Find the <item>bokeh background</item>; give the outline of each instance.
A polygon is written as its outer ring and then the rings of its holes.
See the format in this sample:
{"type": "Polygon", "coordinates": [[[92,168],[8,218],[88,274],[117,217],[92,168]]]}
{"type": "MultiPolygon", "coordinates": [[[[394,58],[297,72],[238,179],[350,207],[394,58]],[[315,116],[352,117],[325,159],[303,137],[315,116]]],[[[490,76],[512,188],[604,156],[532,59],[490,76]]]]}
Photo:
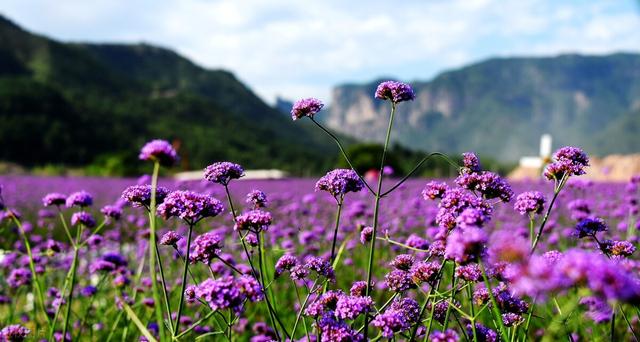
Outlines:
{"type": "MultiPolygon", "coordinates": [[[[3,0],[0,10],[0,172],[115,176],[139,174],[136,150],[152,137],[171,140],[183,158],[174,172],[200,169],[215,160],[233,160],[251,169],[281,169],[294,176],[317,175],[342,163],[332,142],[306,122],[292,122],[289,113],[291,102],[304,97],[317,97],[327,105],[317,118],[342,135],[362,172],[376,165],[389,109],[372,95],[379,80],[396,79],[413,84],[418,99],[400,109],[394,132],[394,146],[389,163],[399,173],[407,170],[427,152],[479,152],[489,169],[517,175],[522,156],[538,156],[540,135],[551,134],[554,148],[565,145],[580,145],[594,158],[596,177],[628,179],[630,174],[640,172],[640,87],[640,4],[636,1],[561,1],[542,0],[404,1],[394,4],[384,1],[215,1],[209,0],[159,1],[47,1],[3,0]]],[[[446,175],[451,172],[446,163],[429,163],[421,175],[446,175]]]]}

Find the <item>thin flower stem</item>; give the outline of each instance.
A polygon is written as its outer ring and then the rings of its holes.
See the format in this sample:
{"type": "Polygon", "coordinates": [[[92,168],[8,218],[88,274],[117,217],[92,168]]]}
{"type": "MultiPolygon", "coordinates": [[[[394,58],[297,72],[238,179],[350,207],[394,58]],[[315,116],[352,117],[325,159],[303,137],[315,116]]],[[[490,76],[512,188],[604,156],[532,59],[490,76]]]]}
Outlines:
{"type": "Polygon", "coordinates": [[[188,328],[174,337],[173,340],[177,340],[191,331],[199,325],[208,319],[216,313],[216,311],[210,311],[209,313],[199,320],[194,323],[188,328]]]}
{"type": "Polygon", "coordinates": [[[622,305],[618,304],[618,307],[622,316],[627,324],[634,338],[634,340],[638,341],[638,336],[635,331],[626,314],[623,308],[622,309],[622,305]]]}
{"type": "Polygon", "coordinates": [[[182,283],[181,287],[179,304],[178,309],[177,315],[173,331],[177,331],[179,327],[180,317],[181,319],[182,310],[184,299],[184,294],[186,286],[189,262],[188,257],[190,249],[193,229],[193,224],[190,224],[188,233],[187,242],[187,248],[186,250],[187,256],[185,260],[182,278],[182,283]]]}
{"type": "Polygon", "coordinates": [[[566,175],[563,175],[558,185],[554,190],[554,194],[545,214],[539,229],[535,237],[530,253],[531,255],[534,253],[549,217],[552,209],[557,198],[560,192],[563,188],[568,178],[566,175]]]}
{"type": "Polygon", "coordinates": [[[78,257],[78,253],[79,251],[77,247],[74,247],[74,252],[72,264],[71,269],[71,278],[69,292],[66,305],[67,305],[64,326],[63,324],[62,337],[66,336],[70,319],[73,296],[74,290],[75,280],[77,271],[78,257]]]}
{"type": "Polygon", "coordinates": [[[60,221],[61,221],[65,232],[69,240],[72,247],[76,247],[75,242],[71,234],[67,224],[63,213],[61,209],[58,206],[58,210],[60,221]]]}
{"type": "MultiPolygon", "coordinates": [[[[304,302],[301,303],[301,306],[298,313],[297,313],[295,322],[292,331],[291,335],[290,333],[292,339],[295,338],[295,335],[299,321],[305,308],[312,293],[311,289],[312,289],[316,286],[317,281],[316,279],[308,292],[307,296],[305,298],[304,302]]],[[[298,300],[300,303],[300,298],[298,290],[295,281],[292,280],[292,282],[296,291],[296,295],[298,296],[298,300]]],[[[307,329],[306,322],[303,318],[304,328],[305,326],[305,332],[307,336],[307,339],[311,340],[310,339],[308,330],[307,329]]]]}
{"type": "Polygon", "coordinates": [[[349,166],[356,174],[371,193],[372,195],[376,195],[376,193],[366,181],[358,172],[352,163],[345,151],[342,145],[337,137],[322,125],[313,118],[310,118],[313,123],[315,124],[335,141],[339,148],[343,156],[347,162],[349,166]]]}
{"type": "MultiPolygon", "coordinates": [[[[167,311],[169,314],[169,322],[170,320],[170,313],[172,312],[170,304],[170,300],[169,295],[167,288],[164,274],[164,270],[162,265],[162,261],[160,255],[159,249],[157,244],[156,243],[155,249],[156,255],[158,262],[158,268],[160,275],[160,277],[163,293],[165,304],[167,311]]],[[[174,331],[171,325],[172,324],[168,324],[170,331],[170,332],[173,336],[174,332],[174,331]]]]}
{"type": "MultiPolygon", "coordinates": [[[[29,267],[31,272],[32,278],[33,287],[35,288],[36,295],[40,302],[41,308],[48,325],[49,325],[50,329],[54,329],[51,322],[49,317],[46,312],[44,296],[35,267],[33,256],[31,249],[30,244],[23,227],[20,221],[8,208],[7,212],[13,220],[17,226],[23,239],[27,253],[29,261],[29,267]]],[[[37,318],[34,314],[34,321],[37,322],[37,318]]]]}
{"type": "Polygon", "coordinates": [[[149,212],[150,223],[149,254],[149,263],[150,275],[152,282],[152,293],[154,300],[157,305],[154,306],[155,316],[159,331],[159,337],[160,341],[165,341],[164,322],[162,308],[159,304],[161,301],[157,281],[157,273],[156,269],[157,261],[155,248],[157,243],[156,228],[156,192],[160,165],[159,161],[154,161],[154,165],[152,177],[151,194],[149,212]]]}
{"type": "Polygon", "coordinates": [[[392,244],[411,250],[418,252],[428,252],[428,250],[412,247],[389,238],[388,235],[385,235],[385,237],[377,237],[378,240],[385,241],[392,244]]]}
{"type": "Polygon", "coordinates": [[[470,303],[471,317],[472,315],[471,323],[473,338],[473,342],[477,342],[477,333],[475,323],[475,308],[473,300],[473,285],[474,284],[470,283],[470,286],[467,287],[467,295],[470,303]]]}
{"type": "Polygon", "coordinates": [[[421,308],[416,324],[412,330],[411,335],[409,341],[413,341],[415,337],[423,315],[429,301],[429,299],[434,292],[436,292],[439,286],[443,269],[447,262],[446,258],[440,266],[440,268],[436,277],[438,280],[434,288],[432,285],[426,298],[421,308]]]}
{"type": "Polygon", "coordinates": [[[455,276],[456,263],[453,263],[451,279],[452,289],[450,296],[449,303],[445,315],[445,321],[443,327],[445,330],[448,328],[448,324],[451,308],[453,306],[453,302],[455,295],[456,291],[457,279],[455,276]]]}
{"type": "Polygon", "coordinates": [[[221,262],[240,275],[244,275],[242,274],[244,273],[239,270],[233,265],[222,258],[218,256],[216,256],[218,260],[222,261],[221,262]]]}
{"type": "Polygon", "coordinates": [[[499,329],[502,336],[503,340],[508,340],[508,334],[505,327],[503,322],[501,313],[494,295],[493,294],[492,287],[488,278],[483,262],[480,259],[478,263],[479,264],[482,274],[485,285],[488,291],[489,295],[492,305],[492,309],[494,313],[495,318],[498,322],[499,329]]]}
{"type": "Polygon", "coordinates": [[[330,264],[333,264],[335,257],[335,249],[337,241],[337,237],[339,228],[340,218],[341,213],[344,200],[344,195],[341,195],[339,200],[337,202],[337,211],[335,219],[334,231],[331,252],[330,264]]]}
{"type": "Polygon", "coordinates": [[[388,190],[382,193],[381,197],[385,197],[399,187],[408,179],[427,161],[434,156],[438,156],[442,158],[455,168],[460,168],[460,166],[452,160],[446,155],[442,153],[438,152],[434,152],[425,156],[409,173],[388,190]]]}
{"type": "MultiPolygon", "coordinates": [[[[392,107],[383,150],[378,177],[378,183],[377,190],[375,193],[375,200],[373,220],[373,230],[370,244],[367,270],[366,295],[370,297],[372,273],[375,255],[375,245],[378,226],[378,219],[380,208],[380,203],[382,186],[383,170],[385,164],[385,160],[388,147],[396,109],[396,104],[392,101],[392,107]]],[[[368,335],[369,315],[365,315],[364,324],[364,338],[368,340],[368,335]]]]}

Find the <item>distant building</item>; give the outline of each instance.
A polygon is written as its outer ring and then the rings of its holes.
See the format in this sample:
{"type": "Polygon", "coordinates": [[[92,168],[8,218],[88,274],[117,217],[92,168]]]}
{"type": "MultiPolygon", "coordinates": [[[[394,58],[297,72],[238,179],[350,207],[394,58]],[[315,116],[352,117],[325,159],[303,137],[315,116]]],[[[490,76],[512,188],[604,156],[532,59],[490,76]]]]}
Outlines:
{"type": "MultiPolygon", "coordinates": [[[[284,171],[275,169],[265,169],[263,170],[245,170],[245,176],[241,178],[245,180],[260,179],[262,180],[267,179],[283,179],[289,177],[288,173],[284,171]]],[[[202,180],[203,178],[204,170],[198,171],[189,171],[176,173],[173,178],[180,181],[191,181],[202,180]]]]}

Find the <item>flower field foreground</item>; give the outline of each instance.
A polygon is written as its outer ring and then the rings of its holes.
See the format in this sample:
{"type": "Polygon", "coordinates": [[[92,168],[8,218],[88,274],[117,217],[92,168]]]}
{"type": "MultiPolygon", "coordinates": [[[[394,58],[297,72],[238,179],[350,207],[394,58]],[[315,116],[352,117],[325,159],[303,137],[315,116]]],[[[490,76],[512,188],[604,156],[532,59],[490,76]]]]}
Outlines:
{"type": "MultiPolygon", "coordinates": [[[[206,168],[201,182],[178,182],[158,178],[160,168],[172,166],[179,157],[171,145],[162,140],[151,141],[140,150],[140,160],[147,161],[152,175],[134,179],[45,178],[13,176],[0,176],[0,248],[0,325],[0,340],[97,341],[362,341],[366,340],[425,341],[548,341],[637,340],[640,332],[640,265],[636,254],[640,176],[624,184],[593,183],[579,179],[589,164],[588,156],[576,146],[558,149],[544,171],[545,180],[510,184],[494,172],[486,171],[475,154],[465,152],[458,178],[447,180],[416,180],[409,177],[432,158],[449,158],[441,153],[428,154],[410,174],[388,179],[384,152],[377,179],[370,185],[353,169],[334,169],[318,180],[245,181],[243,167],[230,161],[217,161],[206,168]]],[[[381,83],[374,96],[391,104],[384,151],[389,145],[396,107],[416,97],[408,84],[390,81],[381,83]]],[[[314,118],[324,106],[318,99],[298,100],[291,112],[293,120],[309,118],[342,148],[337,138],[314,118]]]]}

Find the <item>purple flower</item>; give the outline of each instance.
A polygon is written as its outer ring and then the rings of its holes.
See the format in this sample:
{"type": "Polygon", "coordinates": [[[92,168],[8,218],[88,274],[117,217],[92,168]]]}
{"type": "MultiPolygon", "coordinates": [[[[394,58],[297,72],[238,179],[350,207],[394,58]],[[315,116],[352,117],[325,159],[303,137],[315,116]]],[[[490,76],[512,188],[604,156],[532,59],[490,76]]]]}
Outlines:
{"type": "Polygon", "coordinates": [[[252,190],[251,192],[247,194],[246,199],[246,203],[251,204],[252,204],[254,209],[265,207],[266,207],[267,203],[267,197],[265,193],[259,190],[252,190]]]}
{"type": "Polygon", "coordinates": [[[613,311],[607,302],[600,298],[593,296],[589,296],[580,299],[580,304],[585,306],[589,309],[584,315],[597,323],[602,323],[610,321],[613,315],[613,311]]]}
{"type": "Polygon", "coordinates": [[[183,237],[178,234],[174,231],[169,231],[163,235],[159,242],[161,245],[176,246],[177,242],[183,238],[183,237]]]}
{"type": "Polygon", "coordinates": [[[308,257],[305,261],[305,266],[310,270],[315,271],[319,275],[323,276],[331,280],[335,280],[334,270],[329,261],[319,257],[308,257]]]}
{"type": "Polygon", "coordinates": [[[74,206],[85,207],[91,206],[93,203],[93,198],[88,192],[84,191],[80,191],[70,194],[66,199],[66,206],[70,208],[74,206]]]}
{"type": "Polygon", "coordinates": [[[9,275],[6,279],[7,284],[12,288],[18,288],[18,287],[31,284],[32,275],[30,270],[26,268],[16,268],[11,271],[9,275]]]}
{"type": "Polygon", "coordinates": [[[324,104],[320,100],[313,98],[305,98],[307,99],[302,99],[295,102],[292,108],[291,113],[292,119],[295,120],[299,119],[305,116],[312,118],[323,108],[324,104]]]}
{"type": "Polygon", "coordinates": [[[413,255],[409,254],[401,254],[397,256],[391,261],[390,266],[391,266],[397,269],[407,271],[411,268],[415,261],[415,259],[413,255]]]}
{"type": "Polygon", "coordinates": [[[427,183],[423,191],[422,190],[422,195],[425,200],[434,200],[438,198],[442,198],[448,189],[447,183],[441,182],[431,181],[427,183]]]}
{"type": "Polygon", "coordinates": [[[444,331],[444,332],[436,330],[429,336],[431,342],[457,342],[459,341],[459,337],[457,333],[453,330],[452,329],[448,329],[444,331]]]}
{"type": "Polygon", "coordinates": [[[416,284],[420,284],[424,282],[430,282],[435,281],[440,269],[440,265],[436,262],[429,262],[421,261],[413,265],[410,271],[411,278],[416,284]]]}
{"type": "Polygon", "coordinates": [[[371,297],[365,296],[350,296],[342,295],[338,300],[336,305],[335,314],[337,318],[344,319],[352,320],[360,315],[368,312],[372,309],[373,305],[373,301],[371,297]]]}
{"type": "Polygon", "coordinates": [[[168,194],[162,203],[158,207],[158,214],[166,219],[173,217],[178,217],[184,220],[191,225],[207,217],[214,217],[220,214],[223,210],[223,206],[220,201],[210,196],[196,193],[191,191],[186,191],[178,190],[168,194]]]}
{"type": "Polygon", "coordinates": [[[238,179],[244,176],[244,169],[239,165],[234,163],[228,162],[217,162],[213,164],[206,167],[204,171],[204,178],[211,182],[220,184],[225,186],[229,184],[232,179],[238,179]]]}
{"type": "Polygon", "coordinates": [[[487,220],[488,222],[488,218],[481,210],[474,208],[465,208],[456,219],[456,225],[463,229],[471,227],[482,227],[487,220]]]}
{"type": "MultiPolygon", "coordinates": [[[[479,323],[475,323],[477,338],[478,342],[495,342],[498,340],[498,336],[496,332],[491,329],[486,327],[479,323]]],[[[467,336],[473,336],[473,330],[471,324],[467,324],[467,336]]]]}
{"type": "Polygon", "coordinates": [[[337,320],[334,316],[329,313],[327,313],[319,320],[317,325],[321,333],[321,341],[357,342],[364,342],[364,336],[353,329],[345,322],[341,320],[337,320]]]}
{"type": "Polygon", "coordinates": [[[371,240],[373,236],[373,228],[368,226],[362,229],[360,236],[360,240],[362,244],[365,244],[367,242],[371,241],[371,240]]]}
{"type": "Polygon", "coordinates": [[[514,209],[522,215],[529,214],[540,214],[544,208],[545,201],[546,201],[544,196],[541,192],[537,191],[530,191],[519,194],[517,197],[514,205],[514,209]]]}
{"type": "Polygon", "coordinates": [[[545,176],[551,180],[559,180],[565,176],[570,176],[574,175],[578,176],[586,173],[585,169],[589,164],[589,157],[581,149],[574,147],[563,147],[554,154],[554,161],[547,166],[545,170],[545,176]]]}
{"type": "Polygon", "coordinates": [[[479,172],[481,171],[481,167],[479,159],[477,155],[473,152],[466,152],[462,154],[463,158],[463,165],[468,171],[473,172],[479,172]]]}
{"type": "Polygon", "coordinates": [[[395,292],[402,292],[407,290],[411,288],[416,288],[415,284],[413,281],[410,273],[406,271],[398,269],[394,269],[385,276],[385,281],[388,287],[395,292]]]}
{"type": "Polygon", "coordinates": [[[73,214],[71,218],[71,223],[73,226],[81,224],[89,228],[91,228],[95,227],[96,223],[94,218],[93,217],[90,213],[84,211],[80,211],[73,214]]]}
{"type": "Polygon", "coordinates": [[[575,227],[578,237],[581,238],[589,236],[595,236],[597,232],[606,231],[607,227],[605,223],[602,219],[597,217],[587,218],[580,221],[575,227]]]}
{"type": "Polygon", "coordinates": [[[614,241],[611,246],[609,251],[611,255],[618,256],[622,256],[626,257],[631,255],[635,252],[636,248],[631,242],[627,241],[614,241]]]}
{"type": "Polygon", "coordinates": [[[418,318],[420,309],[419,305],[415,300],[408,298],[404,298],[402,299],[396,300],[389,306],[385,312],[376,316],[372,322],[373,325],[381,330],[382,334],[385,338],[392,338],[395,333],[408,330],[411,326],[418,318]]]}
{"type": "Polygon", "coordinates": [[[192,250],[189,258],[192,263],[198,262],[199,261],[208,265],[212,259],[220,254],[223,246],[223,238],[219,235],[212,232],[208,232],[198,236],[194,239],[193,244],[192,250]]]}
{"type": "Polygon", "coordinates": [[[171,166],[178,160],[178,156],[176,151],[170,143],[164,140],[155,139],[149,142],[144,145],[140,152],[139,157],[140,160],[151,161],[158,161],[161,165],[166,166],[171,166]]]}
{"type": "Polygon", "coordinates": [[[89,268],[91,273],[111,272],[115,270],[117,266],[113,263],[108,261],[102,260],[97,260],[92,263],[91,263],[89,268]]]}
{"type": "Polygon", "coordinates": [[[119,207],[110,205],[106,205],[101,209],[101,213],[107,217],[111,218],[115,220],[119,220],[122,214],[122,209],[119,207]]]}
{"type": "Polygon", "coordinates": [[[383,100],[389,100],[395,103],[412,100],[416,99],[415,98],[415,94],[412,88],[407,84],[401,82],[393,81],[386,81],[379,84],[375,92],[375,98],[383,100]]]}
{"type": "Polygon", "coordinates": [[[58,193],[50,193],[46,195],[45,195],[43,199],[42,200],[43,204],[45,207],[52,206],[58,206],[65,205],[66,203],[66,195],[58,193]]]}
{"type": "Polygon", "coordinates": [[[236,217],[236,222],[234,228],[236,230],[248,230],[257,233],[261,231],[266,231],[272,222],[272,215],[268,212],[256,209],[245,213],[240,215],[236,217]]]}
{"type": "Polygon", "coordinates": [[[206,302],[213,311],[228,309],[232,309],[236,314],[240,314],[243,310],[243,302],[247,297],[244,292],[242,285],[235,281],[234,277],[228,276],[224,276],[217,279],[207,279],[201,283],[195,290],[196,297],[206,302]]]}
{"type": "Polygon", "coordinates": [[[352,285],[350,289],[350,295],[353,296],[365,296],[367,286],[365,281],[357,281],[352,284],[352,285]]]}
{"type": "Polygon", "coordinates": [[[293,267],[297,266],[299,263],[298,259],[294,256],[289,254],[285,254],[276,262],[275,267],[275,276],[277,277],[279,276],[286,271],[290,271],[293,267]]]}
{"type": "Polygon", "coordinates": [[[315,186],[316,191],[326,191],[336,198],[343,196],[349,192],[359,192],[364,186],[364,185],[356,173],[356,172],[350,169],[336,169],[329,172],[318,180],[315,186]]]}
{"type": "Polygon", "coordinates": [[[448,237],[445,252],[445,258],[453,260],[460,264],[466,264],[478,260],[484,252],[484,246],[487,241],[487,235],[482,229],[470,227],[466,229],[453,231],[448,237]]]}
{"type": "MultiPolygon", "coordinates": [[[[148,208],[150,206],[151,194],[152,189],[150,185],[133,185],[135,186],[130,186],[125,189],[120,197],[123,199],[134,207],[144,207],[148,208]]],[[[163,187],[156,187],[156,205],[162,203],[166,196],[169,194],[169,190],[163,187]]]]}
{"type": "Polygon", "coordinates": [[[20,342],[25,340],[31,332],[28,328],[15,324],[17,325],[10,325],[3,328],[0,332],[0,336],[2,341],[13,342],[20,342]]]}
{"type": "Polygon", "coordinates": [[[499,198],[504,202],[509,202],[513,196],[513,192],[509,184],[505,180],[495,173],[487,171],[480,173],[464,173],[457,177],[455,181],[458,185],[466,189],[479,192],[487,199],[499,198]]]}
{"type": "Polygon", "coordinates": [[[264,295],[262,287],[254,277],[246,275],[242,275],[236,279],[237,286],[241,288],[241,292],[250,302],[256,302],[262,300],[264,297],[264,295]]]}
{"type": "Polygon", "coordinates": [[[84,287],[80,290],[81,295],[85,297],[90,297],[96,294],[97,292],[97,288],[94,286],[89,285],[84,287]]]}

